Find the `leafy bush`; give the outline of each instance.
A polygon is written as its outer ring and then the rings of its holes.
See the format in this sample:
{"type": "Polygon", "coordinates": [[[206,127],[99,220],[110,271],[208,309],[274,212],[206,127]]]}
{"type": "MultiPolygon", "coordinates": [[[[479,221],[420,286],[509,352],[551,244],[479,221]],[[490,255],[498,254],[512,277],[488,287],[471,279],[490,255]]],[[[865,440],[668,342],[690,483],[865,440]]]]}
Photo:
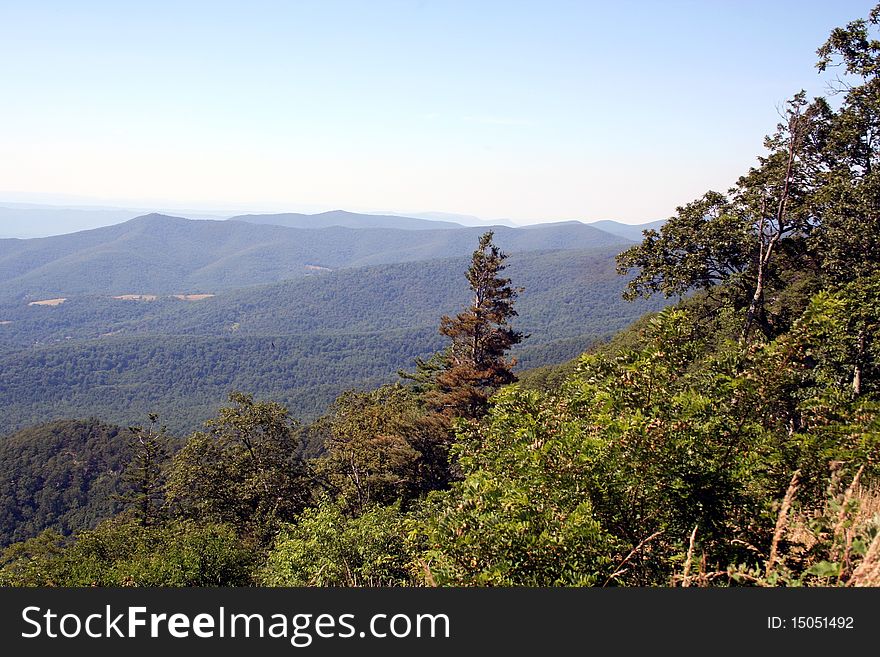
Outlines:
{"type": "Polygon", "coordinates": [[[5,551],[0,559],[0,585],[11,586],[162,586],[183,587],[206,586],[240,586],[249,584],[255,557],[253,547],[242,542],[231,527],[220,524],[204,524],[182,521],[146,528],[134,521],[118,517],[104,522],[94,529],[76,534],[74,541],[65,546],[60,535],[50,530],[33,539],[12,546],[5,551]]]}
{"type": "Polygon", "coordinates": [[[404,519],[396,506],[375,507],[356,517],[346,516],[340,505],[327,501],[319,506],[305,511],[296,524],[292,525],[280,534],[258,578],[261,584],[269,586],[405,586],[413,583],[413,557],[407,537],[404,519]]]}

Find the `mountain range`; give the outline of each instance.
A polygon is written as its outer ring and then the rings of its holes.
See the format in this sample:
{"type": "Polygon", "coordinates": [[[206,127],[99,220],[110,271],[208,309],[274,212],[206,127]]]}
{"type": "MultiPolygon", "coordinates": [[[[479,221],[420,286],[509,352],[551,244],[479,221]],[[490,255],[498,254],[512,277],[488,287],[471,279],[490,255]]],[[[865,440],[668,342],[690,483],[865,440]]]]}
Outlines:
{"type": "Polygon", "coordinates": [[[297,228],[324,228],[332,226],[351,228],[383,228],[413,230],[461,229],[463,225],[455,222],[443,220],[419,218],[396,215],[383,215],[361,214],[337,210],[315,214],[288,213],[276,214],[250,214],[231,217],[229,221],[241,221],[257,224],[264,224],[297,228]]]}
{"type": "MultiPolygon", "coordinates": [[[[0,238],[30,238],[51,236],[109,226],[152,212],[194,219],[228,219],[310,228],[337,225],[351,227],[382,227],[411,229],[453,227],[481,227],[503,225],[510,227],[526,226],[528,222],[515,222],[508,219],[485,220],[475,216],[442,212],[425,212],[403,213],[391,211],[370,213],[359,213],[336,210],[314,214],[291,212],[268,214],[247,213],[217,210],[149,210],[101,205],[74,205],[70,206],[15,202],[0,200],[0,238]]],[[[633,239],[639,239],[642,228],[652,227],[663,222],[637,225],[625,224],[608,220],[581,223],[633,239]]]]}
{"type": "MultiPolygon", "coordinates": [[[[455,313],[466,305],[470,294],[464,274],[479,237],[487,229],[419,219],[334,212],[320,215],[244,215],[226,220],[194,220],[151,213],[113,226],[44,238],[0,240],[0,436],[27,425],[58,419],[95,416],[127,427],[155,412],[180,436],[212,415],[231,389],[279,400],[304,419],[319,416],[343,389],[379,385],[445,345],[437,329],[440,316],[455,313]]],[[[615,273],[614,255],[633,243],[626,237],[575,221],[516,228],[494,225],[495,242],[511,256],[505,273],[520,288],[515,326],[529,336],[515,353],[520,369],[567,361],[664,302],[630,304],[620,300],[624,282],[615,273]]]]}
{"type": "MultiPolygon", "coordinates": [[[[322,270],[460,256],[470,253],[484,227],[449,227],[413,230],[398,228],[328,226],[324,228],[300,228],[240,220],[193,220],[156,214],[150,214],[108,227],[43,238],[0,240],[0,298],[37,300],[41,297],[64,297],[75,294],[122,294],[205,293],[311,275],[322,270]]],[[[584,224],[573,222],[526,228],[494,227],[497,244],[509,253],[544,250],[593,248],[611,246],[623,248],[630,240],[584,224]]],[[[296,215],[272,215],[282,222],[296,215]]]]}

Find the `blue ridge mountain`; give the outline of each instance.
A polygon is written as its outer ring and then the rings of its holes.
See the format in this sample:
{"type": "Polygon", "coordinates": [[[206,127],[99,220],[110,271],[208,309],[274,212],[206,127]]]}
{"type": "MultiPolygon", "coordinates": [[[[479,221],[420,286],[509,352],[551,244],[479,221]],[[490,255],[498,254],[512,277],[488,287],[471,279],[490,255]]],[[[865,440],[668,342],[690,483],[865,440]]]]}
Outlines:
{"type": "MultiPolygon", "coordinates": [[[[0,298],[34,299],[86,294],[119,294],[203,292],[207,293],[313,275],[316,271],[469,255],[485,227],[452,227],[412,230],[396,228],[330,226],[322,228],[297,228],[232,220],[193,220],[151,213],[113,226],[44,238],[0,240],[0,298]]],[[[509,253],[547,250],[610,247],[625,248],[631,241],[578,222],[524,228],[494,227],[497,244],[509,253]]]]}

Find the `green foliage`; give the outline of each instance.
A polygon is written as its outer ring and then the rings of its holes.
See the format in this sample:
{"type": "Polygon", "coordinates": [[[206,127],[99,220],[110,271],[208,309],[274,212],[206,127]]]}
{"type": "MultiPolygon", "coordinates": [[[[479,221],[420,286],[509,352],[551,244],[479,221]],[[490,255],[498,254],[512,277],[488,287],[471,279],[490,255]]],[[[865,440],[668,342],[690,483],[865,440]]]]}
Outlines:
{"type": "Polygon", "coordinates": [[[518,374],[518,383],[523,390],[536,390],[546,392],[551,392],[560,388],[571,374],[577,369],[579,357],[561,363],[557,365],[549,365],[524,371],[518,374]]]}
{"type": "Polygon", "coordinates": [[[127,493],[128,488],[121,475],[131,456],[130,446],[131,434],[122,428],[91,419],[58,421],[23,430],[0,440],[0,547],[12,542],[28,539],[49,528],[66,535],[75,530],[92,527],[100,521],[122,510],[123,504],[119,496],[127,493]]]}
{"type": "Polygon", "coordinates": [[[632,269],[637,270],[637,275],[627,286],[625,297],[631,299],[659,292],[667,297],[680,296],[694,289],[705,289],[741,276],[746,269],[752,256],[749,241],[749,226],[744,217],[735,210],[731,202],[721,193],[709,191],[701,198],[685,206],[677,208],[677,215],[657,230],[648,230],[642,243],[628,249],[618,256],[618,272],[625,275],[632,269]]]}
{"type": "Polygon", "coordinates": [[[168,501],[174,511],[184,517],[229,524],[262,540],[269,538],[279,523],[291,521],[310,499],[307,468],[296,455],[295,427],[286,409],[274,402],[256,401],[250,395],[232,393],[229,400],[231,405],[220,409],[217,417],[206,423],[206,431],[193,434],[184,448],[175,455],[168,476],[168,501]]]}
{"type": "Polygon", "coordinates": [[[463,479],[448,492],[434,495],[423,515],[427,524],[425,542],[432,547],[426,554],[427,567],[437,584],[445,585],[540,586],[601,584],[611,571],[614,542],[597,520],[586,490],[592,480],[593,458],[583,451],[583,435],[578,422],[556,415],[537,394],[510,389],[499,394],[485,428],[477,434],[467,434],[456,450],[463,479]]]}
{"type": "Polygon", "coordinates": [[[824,385],[842,394],[847,389],[853,397],[877,391],[878,376],[877,365],[880,360],[880,347],[874,337],[880,324],[880,274],[867,278],[863,278],[833,291],[822,291],[813,298],[805,314],[802,325],[796,335],[800,339],[810,341],[803,346],[816,361],[815,376],[818,385],[824,385]]]}
{"type": "Polygon", "coordinates": [[[880,43],[872,33],[880,23],[880,11],[876,6],[865,20],[856,20],[841,28],[836,28],[818,51],[819,59],[817,66],[820,70],[840,66],[846,76],[843,83],[838,77],[834,90],[842,99],[840,107],[830,118],[827,136],[821,152],[820,184],[815,192],[813,201],[821,210],[822,220],[812,236],[816,250],[820,255],[823,272],[831,281],[842,282],[876,273],[880,267],[880,181],[877,170],[880,158],[880,74],[880,43]],[[847,77],[859,84],[846,84],[847,77]]]}
{"type": "Polygon", "coordinates": [[[376,504],[390,504],[398,500],[412,498],[418,491],[419,469],[428,466],[419,450],[421,433],[421,410],[416,399],[409,390],[398,384],[363,393],[349,391],[339,397],[323,421],[328,432],[326,455],[317,462],[316,469],[319,475],[323,475],[334,496],[348,508],[360,511],[376,504]]]}
{"type": "Polygon", "coordinates": [[[595,469],[602,485],[594,494],[594,504],[601,510],[605,526],[633,546],[653,532],[660,531],[674,540],[689,533],[696,523],[707,540],[721,541],[734,527],[743,527],[745,518],[755,513],[755,493],[762,488],[764,461],[762,453],[766,437],[755,419],[739,411],[748,398],[748,386],[731,375],[730,362],[725,354],[694,369],[695,360],[702,355],[686,313],[668,310],[652,320],[650,340],[644,348],[612,358],[586,357],[569,390],[572,405],[603,444],[603,454],[595,469]]]}
{"type": "Polygon", "coordinates": [[[268,586],[407,586],[414,582],[412,572],[414,556],[405,534],[405,519],[396,506],[374,507],[363,510],[361,515],[354,517],[347,515],[341,506],[326,500],[317,507],[305,511],[296,523],[281,532],[264,566],[258,574],[258,582],[268,586]]]}
{"type": "Polygon", "coordinates": [[[872,429],[865,429],[868,408],[849,397],[828,399],[829,386],[822,369],[840,367],[833,354],[847,354],[832,348],[826,331],[814,331],[815,311],[808,311],[792,332],[764,345],[749,347],[702,338],[700,325],[685,310],[668,310],[650,319],[638,348],[582,357],[579,368],[555,394],[511,389],[501,392],[483,426],[465,430],[455,448],[464,478],[428,515],[431,571],[439,582],[466,584],[575,584],[580,583],[667,584],[683,557],[682,541],[697,527],[708,565],[720,569],[748,554],[747,546],[766,545],[774,527],[773,503],[782,496],[794,468],[802,470],[801,491],[805,504],[822,498],[829,462],[877,463],[880,446],[872,429]],[[804,346],[825,343],[826,363],[818,367],[804,346]],[[817,421],[818,399],[826,404],[824,420],[817,421]],[[563,570],[566,563],[582,564],[577,573],[563,570]]]}
{"type": "Polygon", "coordinates": [[[183,521],[143,528],[137,521],[119,518],[106,521],[94,529],[77,533],[73,542],[66,546],[62,544],[60,535],[49,531],[25,542],[7,548],[0,559],[0,586],[162,586],[180,587],[207,586],[240,586],[249,584],[254,562],[254,550],[237,537],[232,527],[219,524],[205,524],[183,521]]]}
{"type": "MultiPolygon", "coordinates": [[[[181,437],[200,427],[221,406],[230,390],[243,390],[284,403],[297,417],[309,420],[319,417],[339,394],[353,387],[368,389],[393,381],[396,372],[445,346],[436,329],[438,314],[454,312],[468,301],[468,283],[461,274],[468,260],[460,258],[338,271],[264,287],[219,293],[215,298],[189,303],[168,298],[150,302],[122,301],[104,297],[73,297],[57,308],[30,307],[24,302],[0,303],[0,327],[0,368],[6,374],[0,392],[0,432],[51,419],[93,415],[127,426],[141,422],[149,413],[159,410],[170,431],[181,437]]],[[[612,335],[648,309],[662,307],[662,299],[628,305],[619,298],[624,284],[614,275],[613,249],[514,254],[509,260],[509,274],[528,289],[518,298],[518,327],[531,335],[529,341],[512,353],[525,368],[574,358],[594,341],[612,335]]]]}

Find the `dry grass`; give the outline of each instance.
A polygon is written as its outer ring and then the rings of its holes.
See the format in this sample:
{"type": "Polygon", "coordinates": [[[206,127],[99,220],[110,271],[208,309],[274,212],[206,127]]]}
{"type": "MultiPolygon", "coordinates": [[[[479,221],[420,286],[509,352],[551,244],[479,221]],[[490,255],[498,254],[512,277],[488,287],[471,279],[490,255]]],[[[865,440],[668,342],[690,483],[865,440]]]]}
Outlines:
{"type": "Polygon", "coordinates": [[[698,568],[694,569],[696,528],[691,534],[682,572],[673,576],[672,586],[711,586],[717,579],[760,586],[825,586],[880,587],[880,484],[874,479],[866,484],[863,475],[866,469],[860,468],[846,486],[844,463],[832,464],[832,476],[823,508],[798,509],[794,504],[799,488],[800,470],[794,473],[780,506],[768,555],[745,541],[734,539],[732,543],[743,546],[763,562],[763,566],[731,565],[726,570],[707,572],[705,553],[698,568]]]}
{"type": "Polygon", "coordinates": [[[778,551],[779,543],[786,530],[790,509],[798,488],[798,479],[800,475],[800,470],[797,470],[793,475],[783,500],[777,520],[775,529],[771,545],[770,553],[767,562],[765,576],[769,577],[775,567],[778,556],[778,551]]]}
{"type": "Polygon", "coordinates": [[[861,562],[846,582],[847,586],[864,587],[875,587],[880,586],[880,532],[874,538],[861,562]]]}
{"type": "Polygon", "coordinates": [[[606,580],[603,584],[604,588],[614,579],[626,573],[628,569],[626,566],[634,556],[638,554],[646,545],[656,538],[663,534],[662,529],[652,534],[644,539],[630,551],[627,555],[617,566],[614,571],[606,580]]]}
{"type": "Polygon", "coordinates": [[[58,306],[62,304],[67,301],[67,298],[53,298],[55,299],[50,299],[35,301],[28,304],[30,306],[47,306],[51,307],[58,306]]]}
{"type": "Polygon", "coordinates": [[[857,521],[861,520],[863,523],[872,520],[880,520],[880,487],[876,486],[871,488],[861,487],[856,496],[856,500],[858,504],[858,509],[856,517],[857,521]]]}
{"type": "Polygon", "coordinates": [[[873,525],[877,532],[869,546],[865,555],[849,576],[845,583],[849,586],[880,586],[880,487],[868,488],[861,487],[851,495],[856,503],[855,510],[852,514],[851,522],[847,530],[848,534],[847,544],[848,550],[846,557],[850,558],[849,550],[851,549],[854,535],[857,531],[873,525]]]}
{"type": "Polygon", "coordinates": [[[683,570],[681,584],[682,587],[689,587],[691,583],[690,571],[693,558],[696,534],[698,527],[696,524],[689,539],[689,546],[683,570]]]}
{"type": "Polygon", "coordinates": [[[837,581],[842,582],[852,569],[852,550],[855,531],[858,526],[855,518],[850,518],[852,512],[852,503],[858,487],[865,466],[861,466],[844,494],[832,535],[832,549],[830,555],[831,561],[842,561],[841,573],[837,581]]]}
{"type": "Polygon", "coordinates": [[[422,569],[425,583],[429,587],[437,587],[438,585],[435,579],[428,563],[419,558],[417,560],[422,569]]]}
{"type": "Polygon", "coordinates": [[[864,486],[861,479],[865,468],[860,468],[844,490],[841,472],[833,472],[828,499],[824,509],[809,515],[803,513],[791,514],[791,505],[796,489],[796,482],[794,478],[785,497],[778,517],[765,576],[769,576],[780,560],[778,548],[782,535],[787,534],[792,545],[792,555],[810,556],[801,566],[805,571],[811,564],[823,561],[839,564],[839,573],[834,579],[834,584],[846,586],[880,586],[880,502],[880,486],[864,486]],[[858,551],[854,550],[857,539],[863,541],[871,539],[866,552],[860,559],[858,551]],[[811,529],[817,519],[827,518],[824,531],[811,529]]]}

